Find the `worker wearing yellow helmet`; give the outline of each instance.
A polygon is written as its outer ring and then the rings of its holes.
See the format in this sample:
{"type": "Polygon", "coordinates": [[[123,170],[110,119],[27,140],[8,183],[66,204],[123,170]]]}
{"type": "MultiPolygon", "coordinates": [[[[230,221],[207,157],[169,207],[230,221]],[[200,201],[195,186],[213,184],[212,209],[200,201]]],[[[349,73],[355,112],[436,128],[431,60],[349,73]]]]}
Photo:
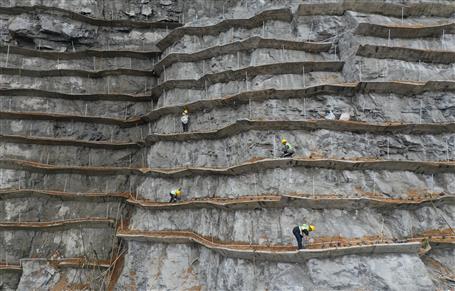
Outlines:
{"type": "Polygon", "coordinates": [[[284,137],[281,141],[282,145],[283,145],[282,150],[281,158],[288,157],[292,157],[294,153],[295,153],[294,148],[284,137]]]}
{"type": "Polygon", "coordinates": [[[188,132],[189,128],[189,118],[188,109],[184,109],[184,111],[182,113],[181,121],[183,129],[183,132],[188,132]]]}
{"type": "Polygon", "coordinates": [[[313,231],[315,231],[315,226],[310,224],[300,224],[302,225],[295,226],[293,229],[293,233],[296,238],[298,246],[298,249],[303,249],[303,245],[302,240],[304,236],[309,236],[309,233],[313,231]]]}
{"type": "Polygon", "coordinates": [[[170,199],[169,203],[172,203],[177,202],[181,200],[181,196],[182,192],[181,188],[177,188],[179,189],[172,190],[169,194],[171,198],[170,199]]]}

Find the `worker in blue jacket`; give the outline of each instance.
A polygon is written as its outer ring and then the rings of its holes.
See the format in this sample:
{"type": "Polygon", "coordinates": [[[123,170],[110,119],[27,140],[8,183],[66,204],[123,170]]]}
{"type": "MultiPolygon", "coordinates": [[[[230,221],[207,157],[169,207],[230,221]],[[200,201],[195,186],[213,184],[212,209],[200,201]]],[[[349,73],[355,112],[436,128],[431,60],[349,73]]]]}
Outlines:
{"type": "Polygon", "coordinates": [[[310,224],[300,224],[302,225],[295,226],[293,229],[293,233],[296,238],[299,250],[304,248],[303,247],[302,240],[304,236],[309,236],[309,233],[315,230],[315,226],[310,224]]]}

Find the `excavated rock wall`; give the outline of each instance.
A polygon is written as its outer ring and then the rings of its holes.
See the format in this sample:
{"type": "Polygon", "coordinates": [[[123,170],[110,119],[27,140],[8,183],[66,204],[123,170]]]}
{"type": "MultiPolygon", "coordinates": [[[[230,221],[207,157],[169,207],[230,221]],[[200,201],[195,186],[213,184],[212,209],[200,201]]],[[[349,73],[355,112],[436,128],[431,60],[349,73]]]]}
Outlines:
{"type": "MultiPolygon", "coordinates": [[[[433,91],[418,93],[410,92],[409,95],[400,95],[392,92],[388,93],[374,92],[351,94],[326,94],[322,92],[314,96],[304,97],[294,97],[292,93],[284,93],[282,98],[274,97],[279,93],[272,93],[264,98],[259,95],[247,96],[228,102],[217,99],[209,103],[199,105],[195,102],[187,106],[192,111],[191,126],[196,131],[204,131],[217,130],[227,126],[241,119],[264,119],[263,116],[268,116],[267,120],[298,120],[303,118],[320,119],[326,114],[326,110],[332,110],[337,117],[343,112],[351,112],[356,120],[372,123],[383,123],[389,121],[408,123],[444,123],[453,121],[453,110],[454,98],[452,92],[433,91]]],[[[175,111],[173,105],[168,105],[169,110],[158,116],[159,109],[155,109],[156,115],[153,119],[152,132],[157,133],[183,132],[175,118],[175,111]]],[[[192,100],[184,100],[174,106],[177,106],[192,100]]]]}
{"type": "Polygon", "coordinates": [[[195,209],[179,210],[160,210],[151,212],[147,209],[138,209],[132,217],[131,228],[141,230],[186,230],[190,229],[199,234],[212,237],[218,240],[235,242],[246,241],[255,244],[294,244],[294,237],[288,235],[292,232],[293,222],[302,219],[312,221],[319,226],[319,231],[329,237],[343,234],[343,237],[351,238],[369,236],[373,236],[380,233],[386,237],[401,239],[430,230],[446,228],[445,222],[439,216],[450,216],[454,210],[454,206],[440,205],[437,209],[430,205],[420,207],[416,209],[326,209],[288,208],[244,210],[195,209]],[[339,225],[338,221],[350,221],[350,225],[339,225]]]}
{"type": "Polygon", "coordinates": [[[306,131],[298,130],[249,130],[249,131],[214,140],[203,140],[187,141],[183,146],[180,141],[158,142],[149,147],[153,152],[149,158],[149,164],[154,167],[160,167],[171,168],[183,166],[210,167],[227,167],[232,165],[241,164],[255,158],[268,158],[279,157],[281,150],[280,137],[285,136],[291,144],[296,144],[299,155],[306,156],[314,155],[322,157],[341,158],[352,159],[366,157],[386,158],[396,160],[445,160],[452,157],[452,153],[447,153],[448,141],[453,139],[453,134],[429,135],[413,135],[395,134],[385,135],[362,133],[341,132],[326,130],[311,130],[306,131]],[[193,154],[200,149],[205,149],[199,154],[193,154]],[[179,152],[182,156],[174,156],[174,152],[179,152]]]}
{"type": "MultiPolygon", "coordinates": [[[[195,172],[188,176],[150,177],[137,189],[140,197],[149,201],[166,201],[168,190],[178,185],[182,187],[185,199],[206,198],[240,198],[246,195],[287,194],[338,195],[342,197],[362,196],[369,193],[386,197],[412,197],[413,193],[451,193],[451,174],[402,170],[371,169],[365,170],[291,166],[265,169],[258,164],[236,174],[225,168],[265,158],[276,158],[280,150],[280,139],[285,136],[297,149],[297,156],[341,159],[374,158],[401,161],[451,160],[452,136],[450,132],[438,134],[436,128],[413,134],[413,129],[400,133],[389,128],[380,133],[367,130],[324,128],[300,128],[283,123],[272,129],[265,125],[249,125],[241,119],[264,121],[283,120],[321,119],[330,109],[338,116],[343,112],[350,112],[353,119],[371,124],[399,122],[417,125],[451,122],[452,93],[444,88],[424,92],[393,90],[394,83],[386,83],[376,92],[325,93],[275,96],[273,91],[268,97],[240,96],[243,91],[292,90],[332,83],[359,81],[451,81],[453,77],[450,57],[443,58],[440,52],[427,54],[405,50],[409,48],[440,50],[442,40],[445,49],[450,49],[453,36],[448,28],[440,40],[440,31],[407,32],[393,27],[402,23],[401,19],[382,15],[347,11],[339,15],[324,15],[324,9],[319,15],[294,15],[291,21],[264,21],[257,27],[240,28],[228,23],[208,26],[199,31],[188,29],[179,34],[175,31],[158,44],[169,60],[158,63],[160,75],[155,93],[158,98],[157,108],[148,116],[153,122],[148,164],[154,168],[199,167],[224,168],[208,173],[195,172]],[[330,50],[295,50],[291,46],[243,48],[251,36],[267,39],[331,42],[330,50]],[[205,132],[191,135],[182,134],[177,117],[188,102],[191,114],[191,130],[205,132]],[[405,49],[396,52],[361,49],[361,45],[391,46],[405,49]],[[392,40],[377,32],[376,25],[390,25],[392,40]],[[324,69],[324,62],[344,61],[340,76],[335,64],[324,69]],[[280,64],[288,73],[276,69],[265,72],[260,66],[280,64]],[[292,73],[296,61],[303,67],[298,74],[292,73]],[[312,71],[310,62],[316,62],[317,71],[312,71]],[[233,101],[225,101],[221,98],[232,95],[233,101]],[[236,43],[238,51],[234,51],[230,44],[236,43]],[[174,43],[166,40],[175,37],[174,43]],[[197,79],[192,84],[187,79],[197,79]]],[[[391,269],[383,268],[379,279],[363,256],[348,256],[337,259],[313,259],[296,266],[284,262],[281,266],[235,258],[221,258],[215,251],[198,246],[183,250],[153,242],[136,242],[133,236],[129,241],[130,248],[147,256],[149,264],[135,264],[133,258],[127,258],[119,289],[130,284],[145,289],[198,288],[224,290],[256,290],[265,289],[310,290],[314,288],[351,289],[357,286],[373,286],[380,289],[431,289],[447,284],[435,279],[432,266],[423,264],[419,256],[399,255],[372,255],[370,263],[388,264],[391,269]],[[415,271],[421,275],[411,283],[403,283],[411,277],[389,281],[399,272],[394,266],[394,261],[418,260],[415,271]],[[369,275],[367,282],[353,267],[359,263],[369,275]],[[344,281],[336,275],[340,271],[347,275],[344,281]],[[146,273],[152,278],[138,275],[146,273]],[[136,276],[129,278],[132,270],[136,276]]],[[[369,207],[358,209],[259,208],[243,210],[195,209],[190,207],[161,210],[145,207],[134,211],[128,228],[145,233],[157,231],[189,231],[225,243],[268,244],[293,244],[292,227],[300,221],[311,221],[320,226],[320,236],[365,237],[387,232],[387,236],[399,239],[453,224],[452,206],[444,205],[441,213],[434,206],[382,211],[369,207]]],[[[427,18],[415,15],[403,21],[415,26],[449,22],[445,17],[427,18]]],[[[436,252],[447,255],[447,249],[436,252]]]]}
{"type": "MultiPolygon", "coordinates": [[[[142,167],[146,164],[145,154],[137,143],[146,132],[143,126],[129,121],[151,110],[150,91],[156,82],[152,69],[158,52],[154,43],[179,24],[151,22],[146,23],[120,16],[120,8],[108,16],[118,16],[113,20],[105,16],[108,3],[97,1],[70,2],[66,1],[2,1],[0,10],[1,28],[1,96],[0,109],[1,159],[27,160],[48,165],[126,167],[142,167]]],[[[121,254],[124,245],[116,239],[116,226],[124,223],[127,211],[124,199],[137,182],[125,175],[107,175],[97,176],[90,173],[52,172],[3,166],[0,173],[1,192],[0,197],[1,228],[0,226],[0,290],[102,290],[108,288],[111,263],[121,254]]]]}
{"type": "MultiPolygon", "coordinates": [[[[333,259],[312,259],[305,263],[291,264],[262,261],[252,262],[223,256],[206,249],[190,245],[154,244],[139,242],[133,242],[129,244],[130,250],[144,258],[142,262],[130,258],[126,259],[125,268],[143,271],[135,273],[132,277],[125,273],[121,279],[132,284],[139,290],[156,289],[170,290],[180,288],[185,289],[198,288],[210,290],[288,290],[337,289],[353,289],[368,286],[378,286],[385,289],[393,285],[397,288],[405,288],[411,285],[418,289],[431,289],[433,285],[430,279],[416,274],[426,274],[425,266],[415,255],[407,255],[357,256],[349,256],[333,259]],[[360,265],[361,269],[346,270],[347,265],[360,265]],[[176,281],[177,274],[185,274],[183,280],[176,281]],[[156,264],[156,258],[160,258],[160,264],[156,264]],[[206,264],[217,267],[207,268],[206,264]],[[345,276],[338,276],[341,271],[345,276]]],[[[119,288],[129,288],[126,284],[119,288]]]]}
{"type": "Polygon", "coordinates": [[[148,179],[137,189],[141,196],[151,200],[165,201],[169,199],[166,189],[172,188],[175,184],[181,185],[186,190],[188,198],[209,197],[235,197],[247,195],[257,195],[275,193],[290,194],[294,193],[327,195],[336,194],[347,197],[369,193],[381,193],[389,197],[405,197],[416,192],[425,193],[436,191],[437,193],[446,191],[453,193],[453,188],[452,184],[453,174],[439,174],[437,179],[430,174],[415,173],[406,171],[369,170],[335,170],[323,168],[302,168],[269,169],[232,176],[194,175],[190,177],[162,178],[148,179]],[[400,183],[394,183],[395,179],[399,179],[400,183]]]}
{"type": "Polygon", "coordinates": [[[348,290],[364,288],[378,290],[437,290],[454,288],[454,154],[454,64],[455,30],[451,21],[455,8],[451,1],[338,1],[250,0],[208,1],[196,0],[70,1],[0,0],[0,231],[0,290],[348,290]],[[307,250],[295,251],[292,228],[300,222],[317,225],[307,250]],[[297,147],[294,159],[280,159],[282,137],[297,147]],[[182,186],[184,202],[170,205],[168,192],[182,186]],[[190,111],[190,133],[183,133],[179,118],[184,108],[190,111]],[[351,121],[323,120],[330,110],[339,118],[342,113],[350,113],[351,121]]]}

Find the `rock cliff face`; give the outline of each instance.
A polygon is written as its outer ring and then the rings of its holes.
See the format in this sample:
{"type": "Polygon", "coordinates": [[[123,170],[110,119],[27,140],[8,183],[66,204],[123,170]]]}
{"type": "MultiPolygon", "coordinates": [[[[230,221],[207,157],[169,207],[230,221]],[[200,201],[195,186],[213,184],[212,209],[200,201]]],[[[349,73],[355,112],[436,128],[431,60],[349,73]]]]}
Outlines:
{"type": "Polygon", "coordinates": [[[155,0],[107,1],[85,0],[0,0],[0,290],[423,290],[450,290],[455,288],[455,81],[455,31],[453,21],[455,5],[452,1],[409,1],[155,0]],[[317,226],[304,250],[296,251],[292,227],[307,222],[317,226]],[[281,138],[286,138],[297,150],[293,158],[281,159],[281,138]],[[170,205],[168,193],[179,186],[183,191],[183,201],[170,205]],[[185,108],[190,114],[190,132],[183,133],[179,118],[185,108]],[[339,120],[342,113],[349,113],[350,121],[339,120]],[[324,119],[331,110],[337,120],[324,119]]]}

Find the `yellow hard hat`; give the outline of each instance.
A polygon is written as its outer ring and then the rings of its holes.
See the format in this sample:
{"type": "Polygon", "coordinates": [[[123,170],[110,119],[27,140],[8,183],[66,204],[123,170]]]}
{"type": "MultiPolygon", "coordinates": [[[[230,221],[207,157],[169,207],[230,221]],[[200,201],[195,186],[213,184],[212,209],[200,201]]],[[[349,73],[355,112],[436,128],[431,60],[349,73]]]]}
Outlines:
{"type": "Polygon", "coordinates": [[[188,113],[188,110],[186,109],[184,109],[183,113],[186,114],[188,113]]]}
{"type": "Polygon", "coordinates": [[[283,138],[281,141],[282,144],[286,144],[287,142],[287,140],[283,138]]]}
{"type": "Polygon", "coordinates": [[[313,225],[309,225],[309,230],[311,231],[315,231],[315,226],[313,225]]]}
{"type": "Polygon", "coordinates": [[[175,195],[181,195],[182,192],[180,187],[179,189],[177,189],[175,193],[177,194],[175,195]]]}

